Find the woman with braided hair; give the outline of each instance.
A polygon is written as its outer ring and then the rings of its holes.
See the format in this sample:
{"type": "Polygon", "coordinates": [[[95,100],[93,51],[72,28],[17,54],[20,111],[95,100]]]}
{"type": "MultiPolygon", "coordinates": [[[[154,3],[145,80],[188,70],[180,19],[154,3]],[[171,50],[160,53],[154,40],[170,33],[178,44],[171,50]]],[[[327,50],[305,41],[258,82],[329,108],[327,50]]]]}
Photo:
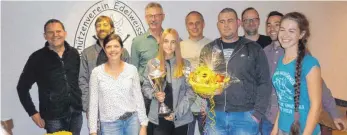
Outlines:
{"type": "Polygon", "coordinates": [[[285,15],[282,19],[278,38],[281,45],[285,50],[285,54],[279,59],[276,71],[273,76],[272,81],[277,93],[280,112],[279,110],[271,135],[319,135],[320,133],[318,122],[322,104],[322,82],[319,61],[308,53],[306,47],[307,40],[310,35],[309,26],[309,22],[303,14],[296,12],[292,12],[285,15]]]}

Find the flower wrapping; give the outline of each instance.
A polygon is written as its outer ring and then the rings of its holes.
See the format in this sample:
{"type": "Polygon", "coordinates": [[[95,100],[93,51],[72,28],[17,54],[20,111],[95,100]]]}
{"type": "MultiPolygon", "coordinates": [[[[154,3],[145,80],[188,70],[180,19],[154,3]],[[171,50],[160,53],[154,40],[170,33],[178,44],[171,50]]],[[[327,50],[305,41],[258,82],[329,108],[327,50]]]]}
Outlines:
{"type": "Polygon", "coordinates": [[[211,46],[212,45],[206,45],[202,50],[200,54],[199,66],[194,69],[189,69],[191,68],[186,67],[184,72],[187,77],[187,80],[196,94],[207,96],[209,101],[210,106],[209,107],[209,111],[211,115],[207,115],[211,122],[209,123],[214,131],[214,125],[216,124],[215,119],[215,113],[214,109],[215,105],[213,98],[216,93],[222,93],[224,89],[232,83],[236,83],[240,81],[237,77],[233,77],[231,72],[227,71],[228,60],[225,60],[224,55],[222,50],[219,46],[215,45],[211,46]]]}
{"type": "Polygon", "coordinates": [[[72,135],[72,133],[67,131],[58,131],[60,132],[56,132],[49,134],[44,134],[47,135],[72,135]]]}

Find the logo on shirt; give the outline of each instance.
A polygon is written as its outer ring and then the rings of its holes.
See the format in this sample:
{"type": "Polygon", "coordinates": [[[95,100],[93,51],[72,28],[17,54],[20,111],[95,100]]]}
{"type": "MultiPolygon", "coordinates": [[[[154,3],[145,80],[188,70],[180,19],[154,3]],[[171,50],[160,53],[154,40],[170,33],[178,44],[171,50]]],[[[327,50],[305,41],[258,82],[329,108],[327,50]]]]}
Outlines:
{"type": "Polygon", "coordinates": [[[278,98],[279,101],[287,103],[292,102],[293,102],[293,95],[294,97],[293,91],[289,88],[288,87],[289,85],[293,86],[295,83],[294,79],[292,78],[288,72],[280,71],[276,71],[273,76],[274,76],[275,80],[274,78],[273,84],[276,86],[278,98]]]}
{"type": "Polygon", "coordinates": [[[93,36],[96,36],[95,24],[96,18],[102,15],[109,16],[113,20],[115,28],[115,33],[119,35],[122,38],[124,46],[130,54],[132,39],[137,36],[145,33],[145,29],[142,22],[134,10],[124,3],[124,2],[116,0],[104,0],[96,3],[87,9],[87,10],[82,17],[77,28],[76,33],[74,39],[74,46],[80,54],[83,50],[83,49],[88,47],[96,42],[93,36]]]}

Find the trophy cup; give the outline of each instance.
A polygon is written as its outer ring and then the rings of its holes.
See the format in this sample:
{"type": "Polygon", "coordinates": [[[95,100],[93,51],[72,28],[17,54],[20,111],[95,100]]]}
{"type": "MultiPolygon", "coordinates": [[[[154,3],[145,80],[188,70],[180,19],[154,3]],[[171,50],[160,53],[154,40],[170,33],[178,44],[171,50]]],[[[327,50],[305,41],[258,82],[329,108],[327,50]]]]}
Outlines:
{"type": "MultiPolygon", "coordinates": [[[[159,70],[159,63],[160,63],[158,59],[156,59],[152,61],[152,65],[154,69],[149,73],[149,76],[148,76],[151,81],[151,83],[153,87],[156,92],[163,92],[164,86],[163,88],[165,81],[165,73],[159,70]]],[[[171,110],[164,102],[160,102],[159,109],[158,113],[159,117],[165,117],[170,115],[171,114],[171,110]]]]}

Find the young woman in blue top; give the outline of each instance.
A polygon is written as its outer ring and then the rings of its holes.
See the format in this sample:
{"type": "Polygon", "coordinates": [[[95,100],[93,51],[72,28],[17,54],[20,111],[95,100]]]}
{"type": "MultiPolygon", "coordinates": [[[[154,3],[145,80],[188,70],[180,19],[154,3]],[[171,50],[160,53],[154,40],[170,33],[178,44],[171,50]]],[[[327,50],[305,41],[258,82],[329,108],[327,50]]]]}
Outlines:
{"type": "Polygon", "coordinates": [[[303,14],[296,12],[292,12],[287,14],[282,18],[278,37],[282,47],[285,49],[285,54],[279,59],[277,67],[272,79],[272,81],[277,93],[279,106],[280,110],[277,116],[271,135],[289,135],[287,134],[296,135],[319,135],[320,133],[318,122],[322,104],[322,83],[320,67],[318,60],[312,56],[308,54],[306,47],[307,40],[310,35],[309,26],[309,22],[303,14]]]}

